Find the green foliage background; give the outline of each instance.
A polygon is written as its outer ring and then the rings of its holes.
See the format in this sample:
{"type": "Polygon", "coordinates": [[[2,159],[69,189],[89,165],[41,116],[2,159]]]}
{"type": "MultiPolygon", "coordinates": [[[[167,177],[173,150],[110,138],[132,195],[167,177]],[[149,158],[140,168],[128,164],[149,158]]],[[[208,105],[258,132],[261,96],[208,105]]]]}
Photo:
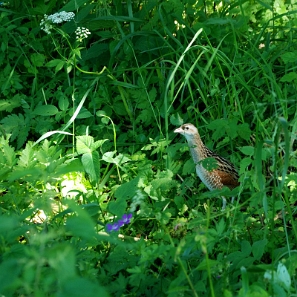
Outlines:
{"type": "Polygon", "coordinates": [[[296,290],[296,166],[297,32],[297,5],[292,1],[216,1],[174,0],[124,1],[114,0],[26,1],[14,0],[0,3],[0,114],[0,296],[231,296],[296,296],[296,290]],[[236,189],[209,192],[197,178],[185,141],[173,133],[174,127],[189,121],[197,126],[206,145],[234,163],[239,169],[241,186],[236,189]],[[54,26],[50,35],[41,30],[40,23],[45,14],[49,15],[60,11],[75,12],[74,20],[54,26]],[[106,233],[106,224],[117,221],[125,213],[133,213],[133,220],[116,232],[106,233]],[[79,27],[90,29],[91,35],[81,41],[76,39],[75,30],[79,27]],[[221,211],[220,195],[236,198],[233,205],[229,203],[226,211],[221,211]]]}

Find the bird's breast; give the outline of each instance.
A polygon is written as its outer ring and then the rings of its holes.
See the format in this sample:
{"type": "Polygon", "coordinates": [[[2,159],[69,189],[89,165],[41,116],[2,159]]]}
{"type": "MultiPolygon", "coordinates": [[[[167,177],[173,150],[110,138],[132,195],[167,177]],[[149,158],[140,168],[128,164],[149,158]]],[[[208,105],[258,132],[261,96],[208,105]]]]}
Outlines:
{"type": "Polygon", "coordinates": [[[196,166],[196,172],[199,177],[201,180],[210,191],[217,189],[221,189],[223,185],[221,181],[219,176],[216,175],[216,174],[206,170],[202,165],[198,164],[196,166]]]}

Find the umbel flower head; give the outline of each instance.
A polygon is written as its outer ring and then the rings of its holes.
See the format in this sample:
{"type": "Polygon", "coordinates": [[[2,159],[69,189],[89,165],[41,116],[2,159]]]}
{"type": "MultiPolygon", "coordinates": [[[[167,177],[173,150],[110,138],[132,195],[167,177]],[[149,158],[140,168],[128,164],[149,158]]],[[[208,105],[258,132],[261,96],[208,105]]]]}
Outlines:
{"type": "Polygon", "coordinates": [[[107,232],[118,231],[123,225],[128,224],[130,223],[132,216],[131,212],[130,214],[124,214],[121,219],[117,221],[112,224],[109,224],[109,222],[106,226],[107,230],[107,232]]]}
{"type": "Polygon", "coordinates": [[[76,36],[76,39],[80,42],[82,42],[83,39],[87,38],[90,33],[91,35],[91,32],[86,28],[82,27],[78,27],[75,32],[76,36]]]}
{"type": "Polygon", "coordinates": [[[67,22],[73,19],[75,15],[73,12],[69,12],[64,11],[56,13],[55,13],[51,15],[47,15],[45,14],[43,19],[42,19],[40,23],[41,29],[47,33],[47,34],[51,34],[51,29],[53,28],[52,24],[56,24],[64,22],[67,22]]]}

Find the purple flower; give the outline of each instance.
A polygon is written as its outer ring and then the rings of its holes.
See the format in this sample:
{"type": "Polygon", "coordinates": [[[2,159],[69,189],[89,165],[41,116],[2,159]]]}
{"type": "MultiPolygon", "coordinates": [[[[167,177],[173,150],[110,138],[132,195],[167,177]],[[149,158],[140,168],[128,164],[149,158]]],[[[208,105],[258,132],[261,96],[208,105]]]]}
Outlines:
{"type": "Polygon", "coordinates": [[[125,214],[121,217],[123,218],[118,221],[121,222],[124,224],[129,224],[131,220],[132,216],[131,212],[130,214],[125,214]]]}
{"type": "Polygon", "coordinates": [[[118,231],[121,226],[116,222],[113,224],[107,224],[106,228],[107,226],[107,231],[110,232],[114,231],[118,231]]]}
{"type": "Polygon", "coordinates": [[[118,231],[123,225],[128,224],[130,223],[132,216],[131,212],[130,214],[124,214],[121,219],[117,221],[112,224],[108,223],[106,226],[107,230],[107,232],[118,231]]]}

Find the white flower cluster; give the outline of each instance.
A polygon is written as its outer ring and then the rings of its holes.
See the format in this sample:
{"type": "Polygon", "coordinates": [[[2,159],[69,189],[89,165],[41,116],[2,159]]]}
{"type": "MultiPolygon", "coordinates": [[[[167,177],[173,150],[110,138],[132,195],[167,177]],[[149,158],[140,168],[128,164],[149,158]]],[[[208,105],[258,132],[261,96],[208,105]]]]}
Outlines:
{"type": "Polygon", "coordinates": [[[44,20],[43,18],[40,23],[41,29],[47,33],[47,34],[51,34],[51,30],[53,27],[51,24],[51,23],[56,24],[64,22],[67,22],[73,19],[75,15],[73,12],[69,12],[63,11],[61,12],[55,13],[49,16],[45,14],[44,16],[44,20]]]}
{"type": "Polygon", "coordinates": [[[86,28],[82,27],[78,27],[75,32],[76,36],[76,39],[80,42],[82,42],[83,39],[87,38],[90,33],[91,35],[91,32],[86,28]]]}

